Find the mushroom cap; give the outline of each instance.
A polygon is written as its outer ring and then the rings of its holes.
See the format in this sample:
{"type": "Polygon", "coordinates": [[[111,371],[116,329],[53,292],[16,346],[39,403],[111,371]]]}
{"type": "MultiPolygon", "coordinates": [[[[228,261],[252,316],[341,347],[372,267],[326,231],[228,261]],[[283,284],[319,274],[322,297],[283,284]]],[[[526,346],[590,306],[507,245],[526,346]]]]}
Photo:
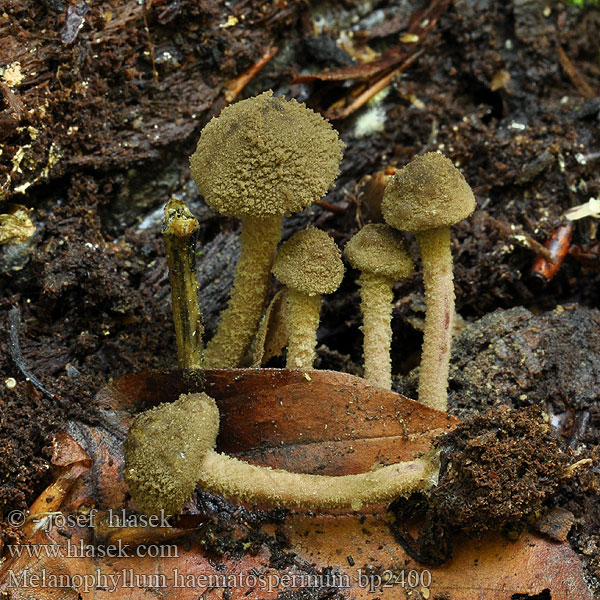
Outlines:
{"type": "Polygon", "coordinates": [[[207,451],[214,448],[219,426],[219,414],[214,400],[205,393],[182,395],[175,402],[162,404],[137,416],[130,429],[124,445],[125,464],[124,476],[133,498],[140,509],[150,514],[163,510],[168,514],[177,513],[192,495],[199,477],[200,469],[207,451]]]}
{"type": "Polygon", "coordinates": [[[412,257],[406,247],[402,234],[387,224],[379,223],[366,225],[348,241],[344,250],[344,256],[351,266],[361,271],[394,281],[400,280],[410,276],[414,270],[414,265],[412,257]]]}
{"type": "Polygon", "coordinates": [[[299,102],[273,96],[272,90],[227,107],[204,127],[196,149],[190,160],[192,174],[199,190],[211,208],[224,215],[241,217],[250,216],[261,218],[299,211],[325,195],[339,173],[343,144],[328,121],[299,102]]]}
{"type": "Polygon", "coordinates": [[[394,228],[406,231],[415,232],[449,226],[466,218],[474,211],[476,204],[473,193],[461,172],[455,167],[450,159],[438,153],[432,152],[417,157],[393,176],[387,185],[382,203],[382,211],[385,221],[394,228]]]}
{"type": "Polygon", "coordinates": [[[340,251],[332,238],[323,231],[315,228],[308,228],[294,234],[281,247],[275,259],[272,271],[275,277],[288,288],[313,296],[317,294],[325,294],[334,292],[339,286],[343,278],[344,268],[340,251]]]}

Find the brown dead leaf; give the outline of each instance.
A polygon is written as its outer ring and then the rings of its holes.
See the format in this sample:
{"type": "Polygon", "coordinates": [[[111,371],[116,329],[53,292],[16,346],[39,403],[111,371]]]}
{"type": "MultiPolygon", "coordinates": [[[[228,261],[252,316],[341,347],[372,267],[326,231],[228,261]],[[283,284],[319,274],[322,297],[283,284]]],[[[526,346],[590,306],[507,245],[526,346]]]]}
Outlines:
{"type": "Polygon", "coordinates": [[[53,441],[53,449],[52,464],[61,468],[56,479],[36,500],[30,508],[28,518],[22,530],[25,536],[31,536],[48,522],[48,517],[62,508],[71,489],[81,476],[89,470],[92,465],[90,458],[80,445],[67,434],[61,432],[56,435],[53,441]]]}
{"type": "MultiPolygon", "coordinates": [[[[579,559],[567,544],[554,544],[529,535],[512,544],[498,535],[458,543],[453,561],[442,567],[424,568],[406,555],[387,527],[384,507],[359,514],[276,513],[269,519],[260,511],[204,494],[173,527],[152,527],[117,521],[132,513],[121,474],[122,462],[121,444],[134,414],[159,403],[172,401],[182,393],[204,390],[217,399],[222,425],[217,448],[257,463],[313,473],[341,474],[363,471],[376,462],[388,463],[408,458],[428,447],[432,436],[453,428],[458,421],[450,416],[346,374],[323,371],[245,370],[179,371],[150,372],[126,376],[110,384],[97,395],[98,425],[70,422],[69,435],[57,436],[54,457],[64,470],[82,467],[74,484],[49,502],[60,502],[60,512],[68,516],[93,503],[91,526],[50,527],[32,532],[25,547],[54,548],[52,555],[16,556],[13,547],[4,552],[7,559],[0,568],[0,590],[14,600],[82,599],[191,599],[226,594],[232,600],[274,599],[297,589],[307,598],[339,593],[340,597],[393,599],[446,597],[450,600],[505,599],[516,593],[538,593],[547,588],[554,598],[592,599],[583,581],[579,559]],[[120,548],[123,554],[114,558],[101,555],[110,548],[120,548]],[[215,553],[224,544],[224,554],[215,553]],[[178,544],[172,540],[185,536],[178,544]]],[[[35,504],[49,501],[47,490],[35,504]]]]}

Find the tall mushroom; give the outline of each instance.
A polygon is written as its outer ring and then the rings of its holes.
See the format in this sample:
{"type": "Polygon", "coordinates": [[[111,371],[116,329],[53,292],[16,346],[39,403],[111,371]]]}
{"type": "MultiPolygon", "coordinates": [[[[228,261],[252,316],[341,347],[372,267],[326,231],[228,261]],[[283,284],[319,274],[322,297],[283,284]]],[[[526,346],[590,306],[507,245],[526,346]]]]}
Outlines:
{"type": "Polygon", "coordinates": [[[391,322],[393,303],[393,286],[396,281],[410,276],[414,269],[413,260],[404,243],[402,235],[387,224],[367,224],[345,245],[344,256],[351,266],[361,271],[358,282],[361,288],[361,310],[363,317],[362,331],[364,336],[363,349],[365,378],[380,387],[391,389],[391,359],[390,354],[392,333],[391,322]]]}
{"type": "Polygon", "coordinates": [[[234,367],[240,365],[249,348],[261,318],[268,287],[273,258],[280,238],[283,215],[305,208],[327,192],[338,174],[343,145],[332,126],[319,115],[294,100],[288,101],[275,97],[268,91],[258,96],[239,102],[224,109],[219,117],[212,119],[203,130],[195,152],[190,159],[192,173],[199,190],[211,208],[224,215],[238,217],[242,220],[241,253],[228,306],[223,313],[216,333],[205,349],[205,366],[209,368],[234,367]]]}
{"type": "Polygon", "coordinates": [[[454,312],[454,296],[452,258],[450,246],[450,226],[466,218],[474,211],[476,203],[471,189],[463,176],[449,159],[438,153],[428,153],[416,158],[393,176],[387,186],[382,203],[382,211],[386,222],[394,228],[415,233],[420,247],[427,307],[418,390],[419,400],[432,407],[445,411],[447,407],[447,392],[449,363],[454,312]]]}
{"type": "Polygon", "coordinates": [[[316,335],[319,322],[322,294],[333,293],[339,286],[343,277],[344,269],[340,252],[332,238],[323,231],[315,228],[309,228],[295,234],[283,244],[276,257],[273,267],[273,273],[277,279],[287,287],[288,301],[288,343],[286,367],[290,369],[312,369],[315,357],[316,335]]]}
{"type": "Polygon", "coordinates": [[[160,405],[138,416],[132,425],[124,445],[125,463],[123,474],[136,505],[148,514],[156,514],[162,510],[169,514],[177,513],[192,495],[196,482],[205,491],[242,499],[317,510],[327,508],[350,508],[357,510],[364,504],[385,502],[431,487],[437,478],[438,462],[434,453],[409,461],[390,465],[364,473],[344,476],[327,476],[297,473],[257,466],[214,451],[219,425],[219,412],[214,400],[205,393],[183,395],[175,402],[160,405]]]}

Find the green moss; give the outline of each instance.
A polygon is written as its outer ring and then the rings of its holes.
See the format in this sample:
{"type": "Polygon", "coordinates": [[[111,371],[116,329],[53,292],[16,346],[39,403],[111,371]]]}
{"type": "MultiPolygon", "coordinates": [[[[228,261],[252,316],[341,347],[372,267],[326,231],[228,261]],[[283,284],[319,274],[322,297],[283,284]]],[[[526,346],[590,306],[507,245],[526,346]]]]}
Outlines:
{"type": "Polygon", "coordinates": [[[566,0],[566,3],[569,4],[577,6],[580,8],[583,8],[587,6],[596,6],[596,7],[600,6],[600,0],[566,0]]]}

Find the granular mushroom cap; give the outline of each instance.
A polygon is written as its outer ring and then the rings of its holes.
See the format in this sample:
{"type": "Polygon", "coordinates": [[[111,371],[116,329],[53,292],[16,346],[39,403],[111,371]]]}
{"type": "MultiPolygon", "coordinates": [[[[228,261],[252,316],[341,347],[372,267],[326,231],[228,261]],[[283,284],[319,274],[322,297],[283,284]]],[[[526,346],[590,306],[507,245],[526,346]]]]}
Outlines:
{"type": "Polygon", "coordinates": [[[251,216],[259,218],[299,211],[320,198],[328,191],[338,174],[344,145],[331,125],[319,115],[296,101],[274,97],[271,90],[226,107],[219,117],[212,119],[203,130],[196,149],[190,160],[192,174],[200,192],[212,208],[223,215],[240,217],[251,216]]]}
{"type": "Polygon", "coordinates": [[[431,229],[450,226],[466,218],[474,211],[476,204],[473,193],[461,172],[453,164],[451,160],[439,153],[431,152],[417,157],[393,176],[387,185],[382,203],[382,212],[387,223],[393,227],[405,231],[415,232],[431,229]]]}
{"type": "Polygon", "coordinates": [[[383,223],[365,225],[358,233],[349,240],[344,249],[344,256],[351,266],[363,272],[379,276],[390,280],[397,281],[408,277],[413,273],[414,265],[412,258],[406,247],[402,235],[395,229],[383,223]]]}
{"type": "Polygon", "coordinates": [[[159,507],[170,513],[176,513],[191,496],[196,486],[198,473],[207,452],[215,447],[219,424],[219,414],[214,400],[205,394],[183,395],[174,403],[164,403],[138,416],[131,427],[124,446],[126,464],[124,475],[136,503],[141,510],[152,513],[159,507]]]}
{"type": "Polygon", "coordinates": [[[344,271],[340,250],[330,236],[323,231],[315,228],[309,228],[295,234],[286,242],[282,246],[276,257],[273,268],[273,274],[278,280],[289,288],[299,291],[311,296],[318,294],[326,294],[334,292],[339,286],[342,280],[344,271]]]}

